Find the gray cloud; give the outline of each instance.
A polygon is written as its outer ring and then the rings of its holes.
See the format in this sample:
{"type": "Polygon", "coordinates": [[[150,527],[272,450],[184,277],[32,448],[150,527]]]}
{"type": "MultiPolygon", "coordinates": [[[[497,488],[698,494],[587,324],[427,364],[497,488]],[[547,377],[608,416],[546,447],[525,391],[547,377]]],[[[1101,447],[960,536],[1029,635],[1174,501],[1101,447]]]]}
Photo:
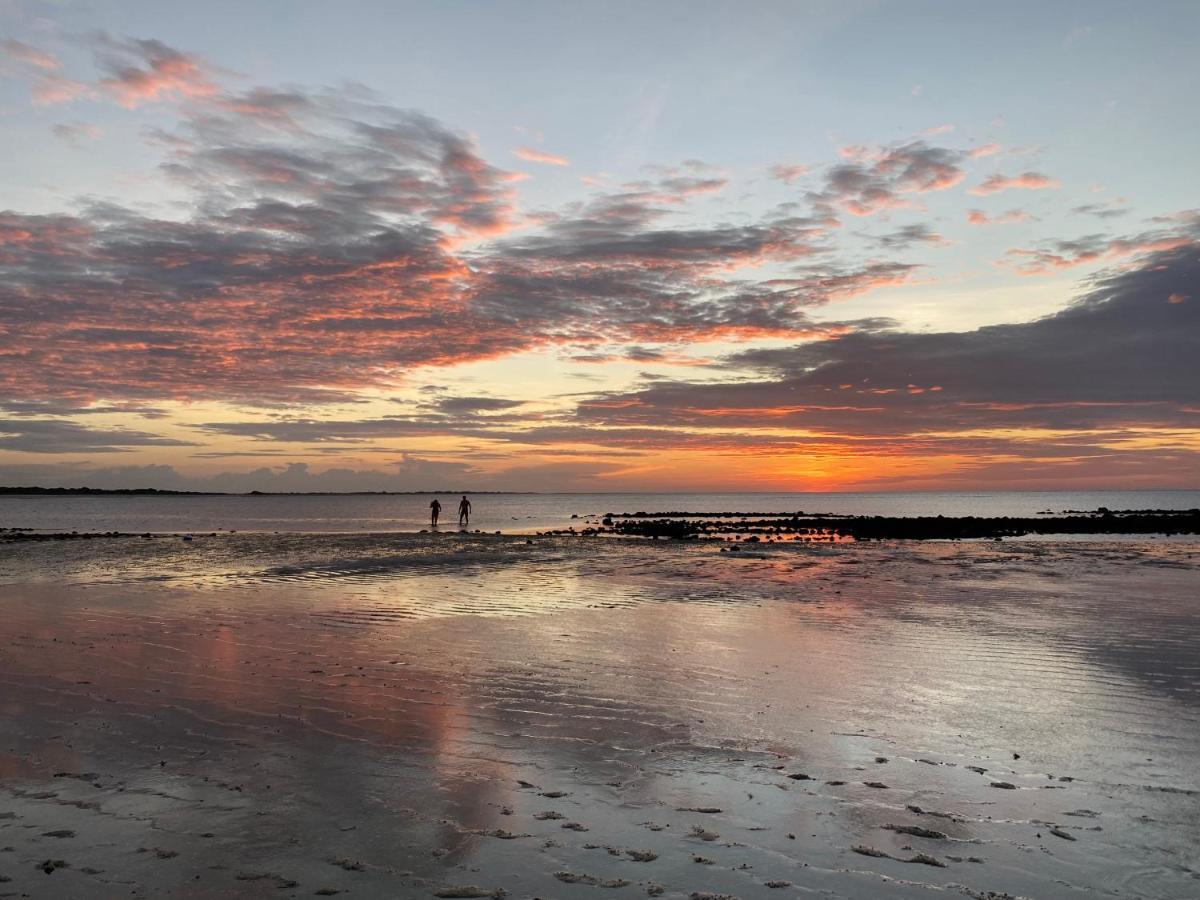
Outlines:
{"type": "Polygon", "coordinates": [[[740,427],[758,425],[814,429],[834,434],[899,435],[978,428],[1031,427],[1058,429],[1117,428],[1140,426],[1195,428],[1200,421],[1200,304],[1171,301],[1171,297],[1200,297],[1200,243],[1153,256],[1137,268],[1108,275],[1065,311],[1030,323],[994,326],[963,333],[909,333],[894,331],[858,331],[785,349],[756,349],[735,355],[726,362],[736,371],[748,368],[770,375],[766,380],[713,383],[667,382],[631,394],[603,395],[581,406],[580,416],[585,421],[624,425],[740,427]]]}
{"type": "Polygon", "coordinates": [[[22,418],[18,419],[0,419],[0,449],[41,454],[86,453],[111,453],[127,451],[136,447],[159,446],[196,446],[190,442],[167,438],[151,433],[119,428],[96,429],[67,420],[22,418]]]}

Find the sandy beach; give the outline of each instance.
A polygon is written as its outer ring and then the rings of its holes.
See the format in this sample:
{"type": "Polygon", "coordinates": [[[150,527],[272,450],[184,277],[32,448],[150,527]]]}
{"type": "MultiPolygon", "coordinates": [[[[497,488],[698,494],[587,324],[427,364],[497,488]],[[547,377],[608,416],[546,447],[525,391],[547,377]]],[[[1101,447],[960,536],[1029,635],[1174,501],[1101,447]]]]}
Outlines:
{"type": "Polygon", "coordinates": [[[1193,540],[779,545],[733,554],[699,543],[442,535],[228,536],[50,543],[0,547],[0,896],[65,897],[846,897],[1194,897],[1200,894],[1200,612],[1200,542],[1193,540]]]}

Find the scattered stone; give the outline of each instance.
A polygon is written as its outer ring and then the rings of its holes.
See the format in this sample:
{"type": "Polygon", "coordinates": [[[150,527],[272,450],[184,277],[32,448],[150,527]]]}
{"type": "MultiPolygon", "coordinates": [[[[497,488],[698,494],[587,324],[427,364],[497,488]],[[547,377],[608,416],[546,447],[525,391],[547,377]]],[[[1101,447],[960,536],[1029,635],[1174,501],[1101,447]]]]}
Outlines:
{"type": "Polygon", "coordinates": [[[710,865],[714,864],[714,860],[698,855],[693,855],[693,862],[698,863],[696,864],[710,865]]]}
{"type": "Polygon", "coordinates": [[[61,859],[47,859],[36,867],[48,875],[53,873],[56,869],[69,867],[69,863],[61,859]]]}
{"type": "Polygon", "coordinates": [[[533,815],[533,819],[542,821],[551,820],[557,820],[565,818],[564,814],[554,811],[542,811],[533,815]]]}
{"type": "Polygon", "coordinates": [[[784,888],[792,885],[791,881],[781,880],[772,880],[764,883],[765,886],[769,888],[784,888]]]}
{"type": "Polygon", "coordinates": [[[559,791],[554,791],[542,792],[541,796],[551,799],[557,799],[569,796],[569,792],[559,791]]]}
{"type": "Polygon", "coordinates": [[[364,871],[366,867],[359,861],[344,857],[335,857],[329,860],[330,864],[340,867],[348,871],[364,871]]]}
{"type": "Polygon", "coordinates": [[[76,831],[69,829],[60,829],[46,832],[41,836],[62,839],[76,837],[76,831]]]}
{"type": "Polygon", "coordinates": [[[159,848],[152,848],[140,847],[137,852],[142,853],[153,852],[157,858],[162,860],[174,858],[179,855],[177,851],[159,848]]]}
{"type": "Polygon", "coordinates": [[[564,822],[561,827],[564,829],[580,832],[586,832],[590,829],[580,823],[576,822],[564,822]]]}
{"type": "Polygon", "coordinates": [[[719,833],[708,831],[704,827],[697,825],[691,826],[690,835],[705,841],[716,841],[719,837],[719,833]]]}
{"type": "Polygon", "coordinates": [[[716,814],[724,812],[722,808],[709,806],[698,806],[694,807],[677,807],[675,811],[686,812],[692,812],[710,814],[716,814]]]}
{"type": "Polygon", "coordinates": [[[1057,827],[1052,827],[1048,829],[1050,833],[1060,838],[1070,841],[1074,841],[1078,840],[1074,836],[1063,830],[1057,827]]]}
{"type": "Polygon", "coordinates": [[[982,774],[987,773],[988,769],[982,767],[976,766],[966,766],[965,768],[970,771],[974,772],[978,774],[982,774]]]}
{"type": "Polygon", "coordinates": [[[809,780],[813,780],[811,776],[803,773],[796,773],[785,776],[791,780],[804,781],[809,780]]]}
{"type": "Polygon", "coordinates": [[[943,840],[947,838],[946,833],[917,826],[886,824],[883,828],[894,832],[928,839],[943,840]]]}
{"type": "Polygon", "coordinates": [[[618,878],[612,879],[605,879],[586,874],[574,873],[567,871],[559,871],[554,873],[555,878],[565,883],[572,884],[583,884],[600,887],[613,888],[624,887],[630,885],[630,881],[618,878]]]}
{"type": "Polygon", "coordinates": [[[953,814],[939,811],[927,810],[915,804],[907,804],[906,809],[911,812],[918,815],[925,815],[948,819],[952,821],[959,822],[963,821],[960,817],[953,814]]]}
{"type": "Polygon", "coordinates": [[[464,898],[503,898],[507,893],[504,889],[500,888],[490,890],[473,885],[450,885],[438,889],[433,892],[433,896],[437,898],[457,898],[457,900],[464,900],[464,898]]]}
{"type": "Polygon", "coordinates": [[[852,851],[861,855],[877,858],[892,858],[886,852],[864,845],[855,845],[851,847],[852,851]]]}
{"type": "Polygon", "coordinates": [[[912,863],[923,864],[941,868],[945,868],[946,864],[935,858],[923,853],[918,853],[908,858],[897,857],[888,853],[866,845],[855,845],[850,849],[856,853],[875,858],[885,858],[905,863],[912,863]]]}
{"type": "Polygon", "coordinates": [[[942,868],[946,867],[945,863],[933,857],[923,853],[916,853],[913,857],[901,861],[909,863],[917,863],[942,868]]]}
{"type": "Polygon", "coordinates": [[[236,880],[249,882],[256,881],[269,881],[273,882],[276,888],[283,890],[294,888],[298,886],[298,882],[273,873],[240,873],[235,876],[236,880]]]}
{"type": "Polygon", "coordinates": [[[881,782],[875,781],[867,781],[862,783],[866,786],[877,789],[889,789],[889,786],[881,782]]]}
{"type": "Polygon", "coordinates": [[[1017,789],[1015,785],[1006,781],[994,781],[990,783],[991,787],[1000,789],[1011,790],[1017,789]]]}
{"type": "Polygon", "coordinates": [[[626,849],[625,854],[635,861],[642,862],[649,862],[658,858],[658,854],[651,851],[635,849],[626,849]]]}

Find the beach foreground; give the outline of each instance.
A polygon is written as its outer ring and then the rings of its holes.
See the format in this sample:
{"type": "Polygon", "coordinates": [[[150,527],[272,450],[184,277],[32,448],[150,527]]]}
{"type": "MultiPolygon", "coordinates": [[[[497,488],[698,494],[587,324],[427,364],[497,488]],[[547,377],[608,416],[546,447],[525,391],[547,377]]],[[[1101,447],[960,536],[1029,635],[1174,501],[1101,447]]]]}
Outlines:
{"type": "Polygon", "coordinates": [[[71,897],[163,896],[540,897],[1194,897],[1200,894],[1200,540],[777,545],[727,553],[704,543],[444,535],[225,535],[209,538],[55,542],[0,547],[0,896],[71,897]]]}

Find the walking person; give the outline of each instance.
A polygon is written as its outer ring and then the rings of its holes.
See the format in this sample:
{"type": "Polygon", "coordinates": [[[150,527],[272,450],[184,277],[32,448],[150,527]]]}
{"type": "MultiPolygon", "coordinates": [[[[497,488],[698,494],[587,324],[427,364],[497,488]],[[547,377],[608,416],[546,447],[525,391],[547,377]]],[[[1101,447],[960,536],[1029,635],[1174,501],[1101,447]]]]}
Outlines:
{"type": "Polygon", "coordinates": [[[469,526],[469,518],[471,510],[471,503],[464,494],[458,506],[459,518],[459,527],[464,527],[469,526]]]}
{"type": "Polygon", "coordinates": [[[441,508],[440,501],[435,497],[429,505],[431,518],[431,526],[436,528],[438,524],[438,520],[441,508]]]}

